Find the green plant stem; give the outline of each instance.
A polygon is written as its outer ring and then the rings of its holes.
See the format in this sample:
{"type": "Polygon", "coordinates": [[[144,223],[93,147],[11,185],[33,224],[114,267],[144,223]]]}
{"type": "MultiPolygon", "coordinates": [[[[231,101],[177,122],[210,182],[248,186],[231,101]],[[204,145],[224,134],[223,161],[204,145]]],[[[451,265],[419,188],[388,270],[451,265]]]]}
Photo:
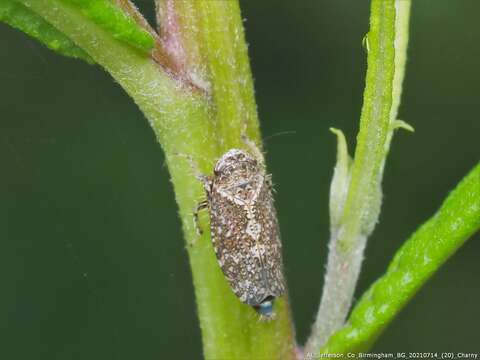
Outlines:
{"type": "Polygon", "coordinates": [[[206,57],[206,61],[210,64],[209,68],[216,113],[218,121],[217,126],[219,131],[225,140],[225,144],[221,144],[222,152],[227,151],[231,145],[239,147],[244,145],[241,140],[241,134],[245,129],[249,136],[260,146],[258,121],[251,74],[246,44],[244,40],[243,23],[240,14],[240,10],[236,1],[199,1],[195,2],[198,11],[199,27],[201,34],[200,46],[202,54],[206,57]]]}
{"type": "MultiPolygon", "coordinates": [[[[396,108],[400,100],[404,61],[398,61],[401,57],[405,58],[406,45],[401,49],[395,49],[396,35],[404,33],[405,29],[395,23],[396,15],[395,6],[398,0],[372,0],[371,5],[370,28],[367,38],[368,52],[366,83],[359,131],[353,164],[349,165],[345,145],[339,148],[344,154],[340,154],[332,184],[330,209],[337,213],[331,215],[331,235],[325,280],[320,307],[309,339],[305,348],[307,354],[317,354],[320,348],[336,330],[343,325],[349,311],[360,270],[367,238],[373,230],[378,219],[381,203],[381,182],[384,165],[394,128],[392,116],[396,111],[392,111],[392,93],[394,89],[394,73],[398,74],[395,84],[396,108]],[[341,184],[347,184],[348,190],[341,184]]],[[[408,26],[408,22],[401,25],[408,26]]]]}
{"type": "Polygon", "coordinates": [[[457,186],[449,195],[435,215],[426,222],[410,237],[395,255],[385,274],[373,284],[367,292],[363,295],[353,311],[346,326],[331,337],[329,341],[322,350],[323,353],[342,353],[367,351],[382,332],[421,287],[464,242],[480,229],[480,162],[472,170],[457,186]]]}
{"type": "MultiPolygon", "coordinates": [[[[406,124],[401,122],[397,122],[398,112],[401,101],[401,97],[407,57],[407,52],[409,37],[409,24],[411,4],[411,0],[395,0],[395,37],[394,41],[395,57],[395,67],[392,88],[392,103],[390,113],[390,130],[387,136],[387,140],[385,144],[385,152],[388,153],[394,132],[398,128],[403,128],[409,131],[413,131],[413,129],[406,124]]],[[[386,157],[384,157],[381,173],[383,174],[383,171],[386,157]]]]}
{"type": "Polygon", "coordinates": [[[247,133],[254,141],[259,142],[259,135],[251,77],[238,4],[234,1],[192,1],[201,11],[197,16],[201,17],[204,41],[203,55],[206,56],[212,93],[206,93],[184,83],[181,78],[174,78],[143,53],[115,39],[106,31],[84,16],[80,10],[70,3],[59,0],[21,0],[25,4],[66,35],[109,72],[134,100],[148,119],[164,151],[174,187],[187,245],[192,270],[205,355],[209,359],[290,359],[294,357],[294,339],[287,298],[279,299],[275,307],[277,320],[269,322],[260,322],[254,310],[240,302],[232,292],[218,266],[207,230],[201,238],[196,234],[192,214],[198,202],[205,195],[201,185],[194,175],[188,162],[177,154],[190,155],[203,173],[210,174],[214,163],[226,149],[242,145],[240,138],[243,126],[247,124],[247,133]]]}
{"type": "MultiPolygon", "coordinates": [[[[211,104],[211,120],[216,126],[216,137],[217,154],[221,154],[233,147],[245,147],[240,137],[244,131],[259,145],[259,129],[248,57],[238,3],[234,1],[202,1],[184,2],[173,1],[169,4],[159,1],[156,7],[164,10],[170,5],[170,19],[178,19],[179,24],[174,24],[178,32],[176,41],[185,59],[177,59],[184,64],[188,73],[196,72],[196,76],[206,80],[211,104]]],[[[206,358],[217,358],[240,359],[249,358],[288,359],[294,357],[294,339],[287,297],[277,300],[276,307],[277,319],[270,323],[259,323],[257,315],[247,306],[241,304],[229,288],[212,254],[210,239],[204,236],[199,244],[190,249],[190,258],[194,279],[205,353],[206,358]]],[[[164,15],[160,14],[160,25],[164,15]]],[[[202,227],[208,226],[202,222],[202,227]]]]}

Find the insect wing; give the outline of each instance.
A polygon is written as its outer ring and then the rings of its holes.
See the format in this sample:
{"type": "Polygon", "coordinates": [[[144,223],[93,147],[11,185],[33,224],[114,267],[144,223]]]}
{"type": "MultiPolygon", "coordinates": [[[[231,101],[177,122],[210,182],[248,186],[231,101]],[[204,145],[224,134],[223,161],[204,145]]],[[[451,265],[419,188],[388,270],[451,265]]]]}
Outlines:
{"type": "Polygon", "coordinates": [[[283,266],[281,250],[281,244],[276,211],[273,202],[271,187],[266,181],[259,195],[257,205],[258,209],[256,213],[258,221],[263,229],[261,239],[261,243],[265,250],[262,258],[263,270],[266,274],[267,283],[270,295],[274,297],[281,296],[285,291],[285,282],[283,274],[283,266]]]}
{"type": "Polygon", "coordinates": [[[275,210],[273,204],[270,187],[265,180],[261,175],[259,181],[255,183],[257,189],[254,201],[249,204],[244,203],[233,195],[235,192],[224,193],[222,187],[213,185],[210,199],[211,225],[212,240],[219,264],[233,291],[239,297],[241,301],[253,306],[258,305],[267,297],[276,297],[282,295],[285,287],[282,269],[281,248],[275,210]]]}

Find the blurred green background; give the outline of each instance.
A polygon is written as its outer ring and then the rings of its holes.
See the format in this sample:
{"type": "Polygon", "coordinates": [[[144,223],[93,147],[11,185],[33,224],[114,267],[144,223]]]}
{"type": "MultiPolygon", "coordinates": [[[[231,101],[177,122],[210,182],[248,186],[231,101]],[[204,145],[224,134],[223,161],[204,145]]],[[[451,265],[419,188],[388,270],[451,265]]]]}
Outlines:
{"type": "MultiPolygon", "coordinates": [[[[101,68],[58,56],[19,32],[0,24],[0,284],[0,359],[200,359],[201,345],[188,263],[164,156],[142,114],[116,83],[101,68]]],[[[267,159],[276,187],[288,282],[299,342],[305,341],[317,307],[322,286],[328,235],[328,192],[335,156],[335,138],[327,129],[332,126],[345,130],[352,150],[362,102],[366,55],[360,43],[368,29],[369,1],[322,0],[241,1],[247,34],[263,135],[266,139],[267,159]],[[273,136],[291,130],[294,134],[273,136]]],[[[384,178],[384,202],[380,222],[369,242],[356,298],[379,276],[403,241],[437,209],[448,192],[479,159],[480,29],[478,22],[480,2],[473,0],[413,0],[408,67],[400,116],[416,128],[415,134],[399,131],[394,139],[384,178]]],[[[372,351],[478,351],[480,339],[479,274],[480,237],[473,238],[435,275],[380,338],[372,351]]],[[[153,19],[152,1],[138,1],[139,7],[153,19]]]]}

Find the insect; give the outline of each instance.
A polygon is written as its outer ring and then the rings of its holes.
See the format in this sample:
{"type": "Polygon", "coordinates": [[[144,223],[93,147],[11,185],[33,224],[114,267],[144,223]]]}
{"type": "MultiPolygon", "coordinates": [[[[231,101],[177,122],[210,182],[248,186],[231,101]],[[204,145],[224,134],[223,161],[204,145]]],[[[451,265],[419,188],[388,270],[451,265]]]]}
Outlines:
{"type": "Polygon", "coordinates": [[[209,209],[212,242],[218,262],[233,291],[241,301],[253,307],[263,317],[269,319],[274,317],[273,308],[273,300],[285,293],[285,285],[278,225],[276,213],[273,203],[271,176],[266,174],[260,151],[256,157],[252,156],[245,151],[237,149],[230,149],[216,163],[213,176],[197,176],[202,181],[208,198],[199,204],[196,214],[202,209],[209,209]]]}

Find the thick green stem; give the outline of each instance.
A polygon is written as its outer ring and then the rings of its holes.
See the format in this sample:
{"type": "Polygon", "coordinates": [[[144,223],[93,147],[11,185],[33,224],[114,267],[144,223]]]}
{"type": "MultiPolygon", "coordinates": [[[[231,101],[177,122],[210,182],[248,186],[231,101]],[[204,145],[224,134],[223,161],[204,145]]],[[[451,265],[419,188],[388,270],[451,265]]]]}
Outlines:
{"type": "MultiPolygon", "coordinates": [[[[134,100],[148,119],[165,153],[177,200],[190,259],[206,359],[290,359],[294,357],[294,339],[287,298],[279,299],[275,307],[277,319],[270,322],[261,322],[254,310],[239,301],[229,287],[217,263],[207,230],[201,238],[196,234],[192,214],[198,202],[205,194],[186,159],[177,154],[189,155],[204,173],[210,174],[214,163],[223,152],[230,148],[243,146],[240,136],[244,127],[248,135],[259,144],[259,132],[251,77],[239,8],[236,1],[191,1],[191,6],[197,7],[198,13],[191,14],[198,23],[201,58],[204,63],[210,88],[194,87],[181,76],[173,77],[149,57],[129,46],[114,39],[110,34],[85,17],[73,3],[58,0],[22,0],[22,2],[66,35],[109,72],[134,100]]],[[[202,228],[209,228],[203,221],[202,228]]]]}
{"type": "MultiPolygon", "coordinates": [[[[195,47],[191,53],[201,61],[206,62],[206,76],[212,104],[212,116],[216,126],[218,155],[234,147],[245,147],[240,137],[245,130],[252,140],[260,144],[257,114],[252,81],[239,6],[236,1],[192,1],[190,6],[186,6],[186,1],[174,2],[178,17],[183,20],[184,33],[179,35],[185,40],[184,48],[188,57],[191,43],[195,47]]],[[[199,246],[192,248],[190,259],[196,287],[198,304],[204,342],[204,350],[207,358],[252,358],[287,359],[293,357],[294,340],[287,298],[279,299],[276,306],[277,320],[269,324],[257,322],[257,315],[248,307],[241,304],[228,287],[213,257],[209,239],[203,239],[207,246],[199,246]],[[208,288],[217,283],[220,289],[213,291],[208,288]],[[213,263],[205,265],[206,258],[213,263]],[[207,289],[209,293],[204,293],[202,289],[207,289]]]]}
{"type": "MultiPolygon", "coordinates": [[[[378,219],[382,199],[381,186],[384,165],[394,128],[394,122],[400,99],[406,53],[406,40],[397,43],[400,35],[407,39],[408,15],[405,21],[396,23],[396,8],[402,0],[373,0],[371,5],[370,29],[366,38],[368,53],[368,64],[363,104],[354,162],[350,163],[345,145],[339,146],[339,156],[332,183],[330,197],[331,235],[324,288],[318,314],[312,329],[312,334],[306,344],[306,353],[315,354],[334,332],[343,325],[349,311],[360,270],[367,239],[372,232],[378,219]],[[392,108],[392,92],[395,104],[392,108]]],[[[402,7],[403,16],[408,13],[408,8],[402,7]]],[[[339,136],[339,141],[343,139],[341,132],[334,130],[339,136]]]]}
{"type": "MultiPolygon", "coordinates": [[[[174,27],[176,32],[173,40],[177,49],[178,62],[184,64],[185,73],[195,74],[194,78],[201,79],[208,94],[211,106],[210,117],[216,128],[216,142],[218,156],[233,147],[244,147],[241,137],[244,130],[253,141],[260,143],[259,128],[248,57],[238,3],[234,1],[168,1],[158,1],[160,29],[164,40],[169,27],[174,27]]],[[[236,359],[251,358],[288,359],[294,356],[294,339],[287,298],[279,299],[276,306],[277,319],[270,323],[260,323],[256,314],[248,307],[240,303],[228,286],[214,258],[209,238],[206,234],[190,251],[190,258],[194,279],[205,353],[206,358],[221,358],[236,359]]],[[[202,222],[203,228],[208,226],[202,222]]]]}

